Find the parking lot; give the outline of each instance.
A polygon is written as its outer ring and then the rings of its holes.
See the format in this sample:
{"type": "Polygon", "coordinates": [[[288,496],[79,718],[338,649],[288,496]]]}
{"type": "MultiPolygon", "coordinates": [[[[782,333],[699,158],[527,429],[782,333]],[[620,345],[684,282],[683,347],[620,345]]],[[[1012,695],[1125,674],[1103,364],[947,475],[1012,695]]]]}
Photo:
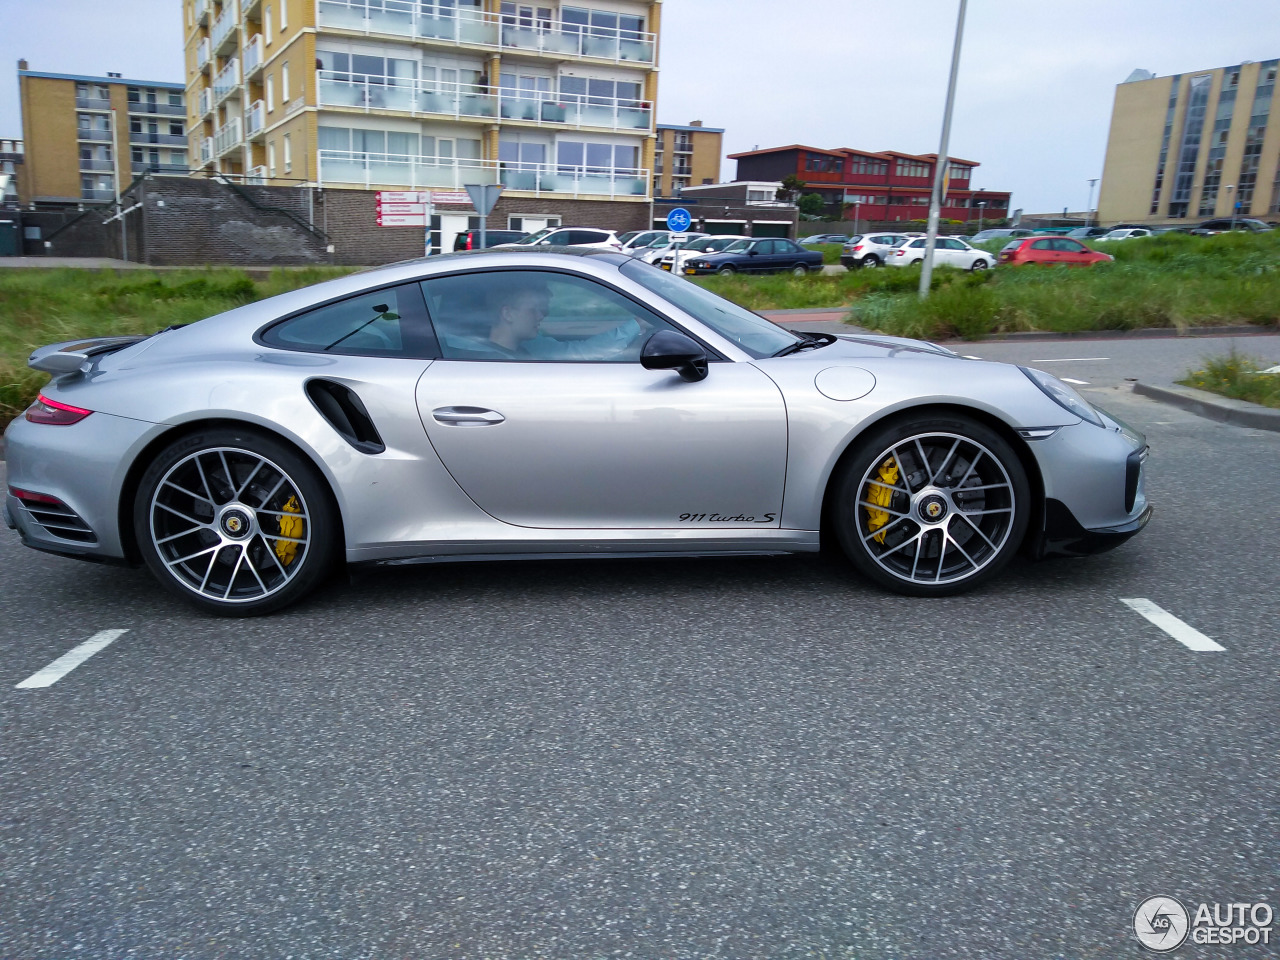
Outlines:
{"type": "MultiPolygon", "coordinates": [[[[1130,379],[1178,375],[1197,348],[1181,341],[981,342],[959,352],[1041,365],[1147,433],[1152,449],[1146,490],[1157,511],[1146,531],[1109,555],[1013,567],[991,586],[957,598],[921,601],[881,593],[829,558],[461,564],[387,570],[343,582],[281,615],[246,621],[202,617],[161,591],[144,572],[78,563],[28,551],[9,530],[0,537],[0,601],[8,623],[0,635],[0,957],[369,958],[1032,958],[1141,956],[1130,922],[1138,901],[1161,893],[1187,902],[1280,901],[1275,862],[1278,637],[1275,482],[1280,472],[1280,433],[1222,425],[1131,394],[1130,379]],[[45,685],[23,684],[93,637],[101,648],[45,685]]],[[[1268,956],[1186,944],[1179,957],[1268,956]]],[[[1273,336],[1240,347],[1276,352],[1273,336]]]]}

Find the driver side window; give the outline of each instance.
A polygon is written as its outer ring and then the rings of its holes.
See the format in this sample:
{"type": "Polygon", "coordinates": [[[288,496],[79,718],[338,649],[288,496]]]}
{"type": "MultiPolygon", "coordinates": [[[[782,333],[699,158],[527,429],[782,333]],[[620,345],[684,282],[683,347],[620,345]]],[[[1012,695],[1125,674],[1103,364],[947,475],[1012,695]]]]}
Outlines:
{"type": "Polygon", "coordinates": [[[535,270],[478,271],[426,280],[421,284],[444,359],[540,362],[638,362],[643,344],[657,330],[675,329],[652,312],[600,283],[570,274],[535,270]]]}

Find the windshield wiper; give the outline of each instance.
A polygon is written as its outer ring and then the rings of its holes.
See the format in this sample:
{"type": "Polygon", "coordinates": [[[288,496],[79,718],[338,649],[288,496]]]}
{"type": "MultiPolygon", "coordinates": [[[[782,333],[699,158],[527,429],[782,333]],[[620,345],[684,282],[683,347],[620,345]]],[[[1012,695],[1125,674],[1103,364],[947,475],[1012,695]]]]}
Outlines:
{"type": "Polygon", "coordinates": [[[836,341],[836,337],[830,334],[813,333],[801,331],[789,331],[803,339],[785,346],[770,356],[781,357],[793,354],[806,349],[814,349],[824,347],[836,341]]]}

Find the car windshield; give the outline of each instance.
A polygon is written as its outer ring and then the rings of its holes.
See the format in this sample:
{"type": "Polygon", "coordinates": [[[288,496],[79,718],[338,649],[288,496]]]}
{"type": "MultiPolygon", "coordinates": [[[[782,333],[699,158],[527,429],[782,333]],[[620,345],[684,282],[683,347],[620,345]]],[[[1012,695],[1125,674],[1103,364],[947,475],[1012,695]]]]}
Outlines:
{"type": "Polygon", "coordinates": [[[689,251],[700,252],[719,249],[731,241],[719,241],[715,238],[710,237],[695,240],[687,244],[683,248],[684,251],[689,251]]]}
{"type": "Polygon", "coordinates": [[[521,245],[531,245],[536,243],[543,238],[559,229],[558,227],[547,227],[515,242],[521,245]]]}
{"type": "Polygon", "coordinates": [[[634,237],[639,235],[640,231],[629,231],[618,236],[618,241],[624,245],[634,237]]]}
{"type": "Polygon", "coordinates": [[[722,251],[736,243],[742,242],[739,240],[728,238],[709,238],[704,241],[707,245],[704,249],[708,251],[722,251]]]}
{"type": "Polygon", "coordinates": [[[619,268],[623,275],[668,301],[740,347],[754,358],[768,357],[803,339],[760,316],[712,293],[690,281],[632,260],[619,268]]]}
{"type": "Polygon", "coordinates": [[[749,240],[736,240],[724,248],[722,252],[729,253],[745,252],[749,246],[749,240]]]}

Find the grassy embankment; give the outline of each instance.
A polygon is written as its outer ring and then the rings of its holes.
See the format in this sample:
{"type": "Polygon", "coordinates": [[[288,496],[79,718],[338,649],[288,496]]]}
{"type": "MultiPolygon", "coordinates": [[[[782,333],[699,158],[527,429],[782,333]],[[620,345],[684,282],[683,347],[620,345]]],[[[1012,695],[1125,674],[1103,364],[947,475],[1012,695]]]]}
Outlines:
{"type": "Polygon", "coordinates": [[[152,272],[139,270],[122,273],[65,269],[0,269],[0,429],[29,405],[49,376],[25,366],[30,350],[41,345],[84,337],[150,333],[172,324],[195,321],[256,300],[350,272],[346,267],[272,271],[266,280],[255,282],[242,270],[228,269],[152,272]]]}
{"type": "Polygon", "coordinates": [[[852,272],[838,277],[708,277],[698,282],[755,310],[848,305],[853,323],[887,333],[931,339],[975,338],[992,333],[1033,330],[1058,332],[1242,324],[1273,324],[1280,320],[1280,230],[1265,234],[1235,234],[1205,237],[1174,234],[1097,246],[1116,256],[1116,262],[1088,268],[1005,267],[974,274],[936,269],[931,297],[922,302],[913,294],[918,284],[918,268],[852,272]]]}
{"type": "Polygon", "coordinates": [[[1247,401],[1274,408],[1280,408],[1280,374],[1259,372],[1275,364],[1238,354],[1233,351],[1229,356],[1206,359],[1202,368],[1192,371],[1183,379],[1178,382],[1186,386],[1208,391],[1230,398],[1247,401]]]}

